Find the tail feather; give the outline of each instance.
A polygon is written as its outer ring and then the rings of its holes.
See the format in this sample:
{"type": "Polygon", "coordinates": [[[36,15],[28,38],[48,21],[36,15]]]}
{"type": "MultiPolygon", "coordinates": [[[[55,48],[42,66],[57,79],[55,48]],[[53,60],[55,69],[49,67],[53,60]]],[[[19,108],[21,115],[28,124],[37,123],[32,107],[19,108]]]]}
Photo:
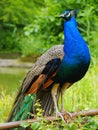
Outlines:
{"type": "Polygon", "coordinates": [[[50,97],[48,101],[48,104],[45,108],[45,115],[51,115],[53,112],[54,108],[54,104],[52,98],[50,97]]]}
{"type": "Polygon", "coordinates": [[[9,117],[8,122],[11,121],[25,120],[26,119],[30,117],[30,114],[28,113],[33,113],[33,108],[36,97],[36,95],[35,94],[27,95],[22,94],[24,95],[22,95],[21,93],[20,97],[18,97],[17,101],[14,103],[13,108],[9,117]]]}
{"type": "Polygon", "coordinates": [[[52,97],[51,92],[50,90],[44,90],[40,91],[39,95],[37,92],[37,99],[40,99],[41,107],[43,111],[43,116],[48,116],[52,114],[54,109],[54,105],[52,97]]]}

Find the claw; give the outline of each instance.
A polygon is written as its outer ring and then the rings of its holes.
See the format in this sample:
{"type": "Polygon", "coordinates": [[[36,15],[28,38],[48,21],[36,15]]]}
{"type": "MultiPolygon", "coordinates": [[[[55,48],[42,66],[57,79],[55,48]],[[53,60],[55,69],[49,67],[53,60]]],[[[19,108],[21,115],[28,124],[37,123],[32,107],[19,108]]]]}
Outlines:
{"type": "Polygon", "coordinates": [[[66,112],[64,116],[64,120],[65,119],[67,123],[72,121],[73,119],[72,114],[68,112],[66,112]]]}
{"type": "Polygon", "coordinates": [[[66,122],[66,121],[62,115],[58,110],[56,113],[56,117],[61,117],[62,120],[65,124],[66,122]]]}
{"type": "Polygon", "coordinates": [[[71,120],[73,120],[72,114],[69,112],[65,113],[68,115],[71,120]]]}

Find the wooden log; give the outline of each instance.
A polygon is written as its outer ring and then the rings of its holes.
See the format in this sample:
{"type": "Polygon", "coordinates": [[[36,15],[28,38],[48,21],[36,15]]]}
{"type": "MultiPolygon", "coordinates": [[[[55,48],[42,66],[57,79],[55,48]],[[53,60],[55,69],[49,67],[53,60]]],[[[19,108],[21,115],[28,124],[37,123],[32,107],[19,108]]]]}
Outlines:
{"type": "MultiPolygon", "coordinates": [[[[30,123],[30,124],[34,122],[38,122],[40,120],[34,119],[27,119],[29,120],[17,121],[13,122],[9,122],[1,124],[0,125],[0,130],[8,129],[15,128],[19,127],[21,124],[27,122],[25,123],[30,123]]],[[[84,110],[77,112],[70,113],[73,119],[77,118],[79,116],[83,117],[86,116],[93,116],[98,115],[98,109],[94,109],[86,111],[84,110]]],[[[50,116],[48,117],[44,117],[42,118],[48,121],[54,121],[58,119],[54,116],[50,116]]],[[[68,114],[66,114],[66,112],[62,114],[66,120],[66,117],[67,119],[68,114]]]]}

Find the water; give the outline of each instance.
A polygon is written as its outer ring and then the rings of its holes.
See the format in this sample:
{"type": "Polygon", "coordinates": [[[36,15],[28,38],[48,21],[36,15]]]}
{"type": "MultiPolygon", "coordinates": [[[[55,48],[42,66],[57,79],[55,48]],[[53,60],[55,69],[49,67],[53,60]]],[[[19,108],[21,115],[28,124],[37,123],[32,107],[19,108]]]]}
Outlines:
{"type": "Polygon", "coordinates": [[[12,94],[13,92],[16,93],[17,93],[18,90],[22,83],[24,78],[29,70],[30,69],[24,68],[26,69],[22,68],[10,68],[6,67],[8,68],[4,67],[0,67],[0,93],[3,91],[8,94],[12,94]]]}

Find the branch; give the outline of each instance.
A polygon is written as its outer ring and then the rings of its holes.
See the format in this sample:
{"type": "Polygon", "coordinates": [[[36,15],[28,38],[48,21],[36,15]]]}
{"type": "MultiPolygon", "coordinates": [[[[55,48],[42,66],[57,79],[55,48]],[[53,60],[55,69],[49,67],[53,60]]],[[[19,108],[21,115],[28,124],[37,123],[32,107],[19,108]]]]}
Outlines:
{"type": "MultiPolygon", "coordinates": [[[[40,120],[34,119],[30,119],[26,120],[20,121],[11,122],[0,124],[0,130],[15,128],[20,126],[21,124],[27,122],[25,123],[29,123],[38,122],[40,120]]],[[[69,113],[71,114],[73,119],[77,118],[79,116],[83,117],[86,116],[93,116],[98,115],[98,109],[95,109],[86,111],[82,110],[84,111],[69,113]]],[[[48,121],[51,121],[49,120],[54,121],[58,119],[54,116],[51,116],[43,118],[48,121]]],[[[66,114],[66,112],[62,114],[66,120],[66,117],[67,119],[68,114],[66,114]]]]}

